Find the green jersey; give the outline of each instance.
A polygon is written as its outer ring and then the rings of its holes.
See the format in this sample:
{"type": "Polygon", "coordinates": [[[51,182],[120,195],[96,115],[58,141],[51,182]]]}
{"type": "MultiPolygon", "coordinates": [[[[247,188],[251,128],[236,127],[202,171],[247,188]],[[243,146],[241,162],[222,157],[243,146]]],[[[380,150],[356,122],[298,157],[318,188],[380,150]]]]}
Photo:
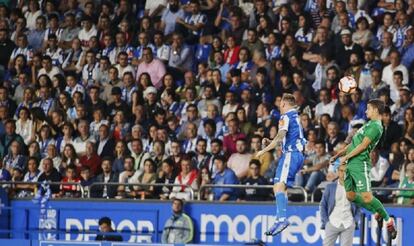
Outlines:
{"type": "Polygon", "coordinates": [[[371,164],[370,153],[375,147],[378,143],[382,135],[383,131],[382,124],[380,120],[370,120],[361,127],[355,134],[352,139],[351,145],[347,148],[347,154],[353,150],[360,144],[361,144],[364,138],[368,137],[371,141],[367,148],[359,154],[355,156],[349,160],[351,162],[356,161],[364,163],[368,163],[371,164]]]}
{"type": "MultiPolygon", "coordinates": [[[[414,199],[414,191],[399,191],[398,193],[397,200],[398,204],[411,204],[411,200],[414,199]]],[[[399,187],[402,188],[414,188],[414,183],[413,181],[409,181],[407,177],[404,177],[404,178],[399,187]]]]}

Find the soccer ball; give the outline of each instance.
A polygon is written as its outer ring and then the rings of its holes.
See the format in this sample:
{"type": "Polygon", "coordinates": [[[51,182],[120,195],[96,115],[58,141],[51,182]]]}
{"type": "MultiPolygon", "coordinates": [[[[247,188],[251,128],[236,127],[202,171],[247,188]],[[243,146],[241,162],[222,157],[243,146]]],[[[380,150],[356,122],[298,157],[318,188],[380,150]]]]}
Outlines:
{"type": "Polygon", "coordinates": [[[357,87],[358,86],[356,81],[353,77],[349,76],[344,76],[346,77],[341,78],[338,85],[340,91],[341,91],[348,94],[349,93],[351,93],[355,91],[357,87]]]}

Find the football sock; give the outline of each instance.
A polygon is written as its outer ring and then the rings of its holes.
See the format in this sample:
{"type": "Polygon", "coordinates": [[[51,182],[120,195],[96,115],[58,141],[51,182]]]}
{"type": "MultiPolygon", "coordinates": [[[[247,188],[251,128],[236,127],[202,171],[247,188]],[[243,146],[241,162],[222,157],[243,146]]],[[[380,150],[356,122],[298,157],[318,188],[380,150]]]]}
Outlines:
{"type": "Polygon", "coordinates": [[[372,201],[369,204],[369,206],[373,208],[374,212],[380,213],[379,214],[385,221],[389,221],[389,217],[390,218],[383,205],[376,197],[373,197],[372,201]]]}
{"type": "Polygon", "coordinates": [[[287,198],[285,193],[283,192],[278,192],[275,194],[276,206],[276,211],[277,221],[284,221],[286,218],[287,202],[287,198]]]}

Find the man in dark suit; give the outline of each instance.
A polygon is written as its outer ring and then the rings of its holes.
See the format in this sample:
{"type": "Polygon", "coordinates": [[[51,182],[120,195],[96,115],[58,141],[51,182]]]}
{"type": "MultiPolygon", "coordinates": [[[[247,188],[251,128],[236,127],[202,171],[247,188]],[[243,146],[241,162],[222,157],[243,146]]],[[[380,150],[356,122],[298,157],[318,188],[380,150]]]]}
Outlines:
{"type": "Polygon", "coordinates": [[[112,157],[113,158],[114,157],[115,141],[109,135],[109,126],[105,124],[102,124],[99,128],[99,140],[97,143],[97,154],[102,158],[106,156],[112,157]]]}
{"type": "Polygon", "coordinates": [[[98,222],[101,233],[96,236],[95,241],[123,241],[122,235],[121,235],[115,231],[113,229],[111,226],[111,219],[108,217],[102,217],[98,222]]]}
{"type": "MultiPolygon", "coordinates": [[[[98,183],[108,183],[112,182],[117,183],[119,180],[119,174],[114,172],[112,172],[112,159],[109,157],[104,157],[101,165],[102,169],[103,172],[99,175],[96,178],[95,182],[98,183]]],[[[97,186],[92,186],[91,191],[91,197],[98,198],[113,198],[116,196],[117,192],[117,185],[95,185],[97,186]]]]}

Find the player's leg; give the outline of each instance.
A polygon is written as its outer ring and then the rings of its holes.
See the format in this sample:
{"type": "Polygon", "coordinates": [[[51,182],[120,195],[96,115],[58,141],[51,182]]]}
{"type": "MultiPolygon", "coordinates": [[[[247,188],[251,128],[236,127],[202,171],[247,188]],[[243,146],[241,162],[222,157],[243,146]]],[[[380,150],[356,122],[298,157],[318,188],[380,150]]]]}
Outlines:
{"type": "Polygon", "coordinates": [[[281,223],[286,221],[287,199],[286,188],[287,176],[289,171],[291,159],[291,153],[284,153],[279,160],[277,169],[275,174],[273,191],[275,196],[276,216],[276,220],[274,224],[264,233],[267,235],[272,235],[272,236],[277,234],[279,230],[278,229],[281,223]]]}
{"type": "Polygon", "coordinates": [[[283,154],[280,160],[274,181],[275,184],[274,189],[276,204],[276,208],[277,218],[276,222],[266,233],[266,235],[276,235],[284,230],[289,224],[287,217],[287,206],[288,202],[287,193],[287,187],[291,187],[294,183],[296,173],[299,171],[303,163],[303,155],[299,152],[288,152],[283,154]]]}
{"type": "Polygon", "coordinates": [[[359,184],[359,178],[361,170],[359,170],[358,166],[351,163],[349,163],[346,167],[344,178],[344,186],[346,191],[346,195],[347,199],[351,202],[353,202],[359,206],[364,208],[372,212],[372,208],[367,204],[363,201],[361,194],[357,193],[357,184],[359,184]]]}

